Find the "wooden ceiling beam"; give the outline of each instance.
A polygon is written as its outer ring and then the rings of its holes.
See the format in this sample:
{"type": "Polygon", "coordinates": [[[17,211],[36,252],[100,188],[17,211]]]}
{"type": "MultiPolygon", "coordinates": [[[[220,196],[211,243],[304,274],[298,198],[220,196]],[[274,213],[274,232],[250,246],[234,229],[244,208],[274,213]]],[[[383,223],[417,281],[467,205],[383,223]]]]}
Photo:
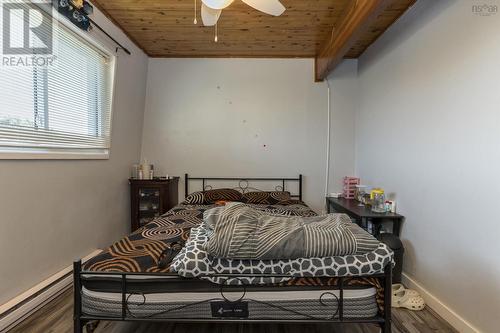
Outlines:
{"type": "Polygon", "coordinates": [[[342,60],[363,33],[365,33],[369,27],[390,3],[388,0],[353,0],[340,19],[332,31],[331,37],[321,49],[319,53],[315,58],[315,75],[316,81],[323,81],[335,68],[342,60]]]}

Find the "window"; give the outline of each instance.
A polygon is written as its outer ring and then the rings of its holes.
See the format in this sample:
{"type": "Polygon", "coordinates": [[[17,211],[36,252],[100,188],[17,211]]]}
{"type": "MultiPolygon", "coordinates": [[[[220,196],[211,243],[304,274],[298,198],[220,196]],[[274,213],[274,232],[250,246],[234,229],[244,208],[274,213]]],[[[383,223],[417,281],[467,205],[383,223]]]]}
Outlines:
{"type": "MultiPolygon", "coordinates": [[[[50,22],[51,27],[44,30],[53,32],[53,63],[47,66],[48,61],[37,61],[43,65],[22,63],[28,60],[26,56],[16,56],[17,62],[7,64],[5,60],[0,68],[0,158],[108,158],[110,144],[112,86],[114,67],[114,58],[61,23],[53,26],[50,22]]],[[[11,44],[15,44],[17,38],[24,38],[21,24],[20,29],[11,33],[11,44]]],[[[11,14],[11,30],[16,27],[15,22],[16,14],[18,20],[24,16],[21,10],[19,14],[12,10],[11,14]]],[[[30,36],[32,40],[37,36],[30,36]]]]}

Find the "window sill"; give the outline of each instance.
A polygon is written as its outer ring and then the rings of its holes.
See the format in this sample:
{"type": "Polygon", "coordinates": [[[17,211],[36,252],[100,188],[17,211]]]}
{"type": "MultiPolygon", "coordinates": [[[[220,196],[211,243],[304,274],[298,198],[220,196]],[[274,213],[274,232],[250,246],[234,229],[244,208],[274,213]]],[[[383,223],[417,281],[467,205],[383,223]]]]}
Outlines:
{"type": "Polygon", "coordinates": [[[12,148],[0,147],[0,160],[102,160],[109,159],[109,149],[63,149],[41,148],[12,148]]]}

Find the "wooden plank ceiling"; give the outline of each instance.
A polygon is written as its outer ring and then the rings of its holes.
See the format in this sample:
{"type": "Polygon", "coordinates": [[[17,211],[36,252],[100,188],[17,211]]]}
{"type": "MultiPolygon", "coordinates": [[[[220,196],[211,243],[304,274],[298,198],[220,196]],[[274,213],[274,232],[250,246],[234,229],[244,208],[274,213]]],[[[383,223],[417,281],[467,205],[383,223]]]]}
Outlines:
{"type": "MultiPolygon", "coordinates": [[[[237,0],[223,11],[219,23],[219,43],[214,42],[214,27],[202,27],[200,15],[198,11],[198,25],[193,25],[194,11],[194,0],[94,0],[93,3],[124,30],[130,38],[150,56],[155,57],[314,57],[329,38],[335,26],[353,0],[281,0],[287,9],[281,17],[270,16],[262,13],[237,0]]],[[[408,8],[416,0],[392,0],[388,6],[348,52],[345,57],[356,58],[408,8]]]]}
{"type": "MultiPolygon", "coordinates": [[[[287,9],[281,17],[275,17],[261,13],[239,0],[235,0],[229,7],[223,10],[218,26],[218,43],[214,42],[214,27],[203,27],[199,11],[201,0],[93,0],[93,4],[120,27],[145,53],[152,57],[317,57],[332,44],[335,33],[346,20],[346,16],[353,15],[353,8],[363,6],[363,0],[280,0],[287,9]],[[195,1],[198,5],[197,25],[193,25],[195,1]]],[[[341,58],[357,58],[391,25],[417,0],[372,0],[380,3],[369,21],[357,22],[364,29],[349,37],[348,46],[342,51],[341,58]]],[[[318,72],[316,77],[322,79],[318,72]]]]}

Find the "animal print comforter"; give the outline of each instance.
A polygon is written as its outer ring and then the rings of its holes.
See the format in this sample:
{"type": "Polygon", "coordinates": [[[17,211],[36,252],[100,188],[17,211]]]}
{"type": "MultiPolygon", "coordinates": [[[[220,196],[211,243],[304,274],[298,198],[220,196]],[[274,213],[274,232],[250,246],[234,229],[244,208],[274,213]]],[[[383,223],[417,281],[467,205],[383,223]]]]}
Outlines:
{"type": "MultiPolygon", "coordinates": [[[[218,205],[196,205],[180,204],[164,214],[114,244],[97,256],[88,261],[84,266],[84,270],[111,272],[140,272],[149,273],[170,271],[170,267],[158,268],[158,259],[161,253],[171,244],[175,242],[183,244],[187,241],[191,228],[201,225],[204,212],[218,205]]],[[[287,216],[316,216],[315,212],[302,202],[295,200],[287,200],[275,205],[249,205],[255,208],[269,213],[287,216]]]]}
{"type": "MultiPolygon", "coordinates": [[[[161,253],[174,242],[185,243],[189,238],[191,229],[200,226],[203,221],[203,214],[207,210],[218,206],[215,205],[194,205],[180,204],[131,234],[121,239],[99,254],[86,262],[83,267],[85,271],[138,273],[151,274],[158,272],[168,272],[173,271],[169,265],[161,270],[158,266],[158,259],[161,253]]],[[[251,205],[256,208],[270,213],[287,216],[316,216],[315,212],[302,202],[294,200],[280,202],[275,205],[251,205]]],[[[338,286],[339,279],[335,277],[316,277],[310,275],[302,277],[296,277],[273,285],[278,286],[338,286]]],[[[377,289],[377,300],[380,311],[383,311],[383,289],[379,280],[375,278],[354,277],[345,279],[344,284],[350,287],[361,287],[372,286],[377,289]]],[[[349,260],[345,268],[352,266],[351,276],[359,270],[349,260]]],[[[377,270],[382,272],[383,268],[382,262],[377,270]]],[[[182,264],[186,266],[186,261],[182,264]]]]}

